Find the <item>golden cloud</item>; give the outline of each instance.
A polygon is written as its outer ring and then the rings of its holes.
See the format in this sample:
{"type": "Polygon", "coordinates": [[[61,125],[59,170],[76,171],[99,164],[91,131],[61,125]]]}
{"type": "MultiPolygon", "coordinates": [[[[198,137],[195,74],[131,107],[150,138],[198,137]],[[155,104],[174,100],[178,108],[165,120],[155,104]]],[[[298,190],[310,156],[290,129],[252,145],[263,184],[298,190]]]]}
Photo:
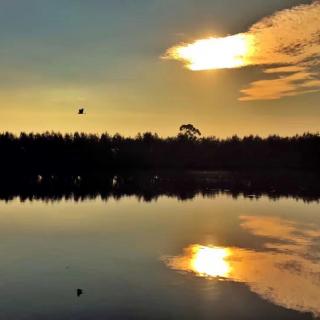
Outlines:
{"type": "Polygon", "coordinates": [[[220,38],[211,37],[211,38],[197,40],[192,43],[182,43],[167,50],[164,58],[180,61],[189,69],[194,71],[231,68],[242,68],[250,66],[260,66],[264,68],[263,74],[268,76],[263,79],[250,83],[248,87],[241,90],[242,96],[238,99],[242,101],[279,99],[286,96],[293,96],[320,90],[320,0],[308,5],[301,5],[288,9],[280,11],[255,23],[247,32],[220,38]]]}

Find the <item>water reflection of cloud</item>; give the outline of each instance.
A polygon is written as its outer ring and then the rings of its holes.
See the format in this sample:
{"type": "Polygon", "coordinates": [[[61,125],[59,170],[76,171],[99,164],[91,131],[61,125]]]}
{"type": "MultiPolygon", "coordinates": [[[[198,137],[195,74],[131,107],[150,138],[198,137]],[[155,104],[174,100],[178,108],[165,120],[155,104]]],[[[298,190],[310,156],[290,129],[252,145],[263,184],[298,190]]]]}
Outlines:
{"type": "Polygon", "coordinates": [[[185,249],[182,255],[165,258],[166,265],[175,270],[191,272],[197,276],[215,279],[220,279],[244,283],[254,292],[263,298],[283,307],[303,312],[311,312],[316,316],[320,316],[320,301],[319,297],[320,287],[320,253],[316,245],[320,235],[320,229],[312,225],[299,224],[292,221],[271,217],[241,216],[241,227],[253,235],[265,238],[264,249],[259,251],[235,247],[224,248],[209,246],[192,245],[185,249]],[[214,269],[215,264],[222,266],[224,262],[226,272],[210,275],[210,268],[214,269]],[[207,272],[198,272],[195,262],[200,250],[202,250],[202,269],[207,272]],[[216,257],[209,254],[212,249],[227,253],[216,257]],[[207,257],[203,256],[208,252],[207,257]]]}

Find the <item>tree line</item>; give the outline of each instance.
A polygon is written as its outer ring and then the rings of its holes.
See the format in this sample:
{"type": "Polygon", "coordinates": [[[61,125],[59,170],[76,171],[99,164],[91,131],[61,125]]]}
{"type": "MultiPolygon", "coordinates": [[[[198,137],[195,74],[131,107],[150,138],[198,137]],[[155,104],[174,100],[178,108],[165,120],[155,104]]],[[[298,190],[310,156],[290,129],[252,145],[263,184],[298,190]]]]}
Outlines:
{"type": "Polygon", "coordinates": [[[320,158],[320,135],[308,133],[291,137],[282,137],[274,135],[264,138],[250,135],[242,138],[235,136],[224,139],[213,137],[201,137],[200,131],[191,125],[185,125],[180,127],[180,133],[174,137],[162,138],[155,134],[148,132],[133,137],[124,137],[119,134],[111,135],[105,133],[100,135],[83,133],[63,134],[54,132],[38,133],[23,133],[16,135],[7,132],[0,134],[0,173],[5,174],[21,173],[30,174],[79,174],[98,171],[143,170],[171,169],[191,170],[215,170],[224,169],[228,170],[269,169],[286,169],[319,170],[320,158]]]}

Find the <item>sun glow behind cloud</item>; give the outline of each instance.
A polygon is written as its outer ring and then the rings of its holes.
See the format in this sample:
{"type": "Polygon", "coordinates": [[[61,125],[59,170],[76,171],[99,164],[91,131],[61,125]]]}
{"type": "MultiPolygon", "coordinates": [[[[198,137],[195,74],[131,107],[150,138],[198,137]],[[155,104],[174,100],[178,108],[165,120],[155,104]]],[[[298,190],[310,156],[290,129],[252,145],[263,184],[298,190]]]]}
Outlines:
{"type": "Polygon", "coordinates": [[[241,90],[242,96],[238,99],[242,101],[257,100],[271,100],[320,90],[320,1],[315,1],[311,4],[297,6],[290,9],[280,11],[255,23],[247,32],[224,37],[214,37],[196,40],[192,43],[185,43],[179,44],[167,50],[164,58],[180,61],[190,70],[195,71],[231,68],[238,68],[250,66],[260,66],[265,70],[262,74],[263,79],[251,83],[248,87],[241,90]]]}
{"type": "Polygon", "coordinates": [[[253,49],[254,48],[251,43],[251,37],[244,34],[237,34],[239,35],[230,36],[223,38],[211,38],[200,40],[198,40],[191,44],[181,45],[171,48],[167,53],[168,56],[177,60],[183,60],[186,64],[187,68],[194,71],[214,69],[235,68],[244,66],[248,64],[247,58],[253,49]]]}

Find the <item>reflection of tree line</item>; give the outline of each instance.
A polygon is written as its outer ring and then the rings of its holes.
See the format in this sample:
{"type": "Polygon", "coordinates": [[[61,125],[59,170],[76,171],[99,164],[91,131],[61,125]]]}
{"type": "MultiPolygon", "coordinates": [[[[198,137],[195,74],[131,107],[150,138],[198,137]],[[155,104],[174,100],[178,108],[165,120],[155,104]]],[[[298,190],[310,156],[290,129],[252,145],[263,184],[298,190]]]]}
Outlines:
{"type": "Polygon", "coordinates": [[[224,171],[208,172],[157,172],[145,171],[143,172],[130,172],[114,174],[53,175],[3,176],[0,181],[0,199],[11,200],[18,196],[21,200],[34,199],[50,200],[73,199],[78,201],[100,197],[105,200],[112,198],[118,199],[125,196],[135,196],[144,201],[154,200],[161,196],[175,197],[181,200],[191,199],[198,195],[211,197],[223,193],[236,197],[243,195],[252,198],[257,198],[265,195],[273,199],[277,199],[281,197],[291,197],[308,201],[319,201],[320,194],[319,176],[311,172],[307,173],[282,171],[262,173],[256,172],[228,172],[224,171]]]}
{"type": "Polygon", "coordinates": [[[201,132],[191,124],[180,126],[180,132],[176,137],[160,138],[155,134],[147,133],[139,134],[134,138],[126,138],[117,134],[113,136],[106,134],[98,135],[78,133],[61,135],[60,133],[28,134],[23,133],[18,137],[8,133],[0,134],[0,172],[17,172],[25,174],[60,174],[79,175],[90,172],[99,171],[154,169],[176,169],[205,170],[238,169],[306,169],[318,170],[320,161],[320,134],[308,134],[287,138],[272,136],[265,138],[253,136],[242,138],[236,136],[223,140],[212,137],[200,138],[201,132]]]}

